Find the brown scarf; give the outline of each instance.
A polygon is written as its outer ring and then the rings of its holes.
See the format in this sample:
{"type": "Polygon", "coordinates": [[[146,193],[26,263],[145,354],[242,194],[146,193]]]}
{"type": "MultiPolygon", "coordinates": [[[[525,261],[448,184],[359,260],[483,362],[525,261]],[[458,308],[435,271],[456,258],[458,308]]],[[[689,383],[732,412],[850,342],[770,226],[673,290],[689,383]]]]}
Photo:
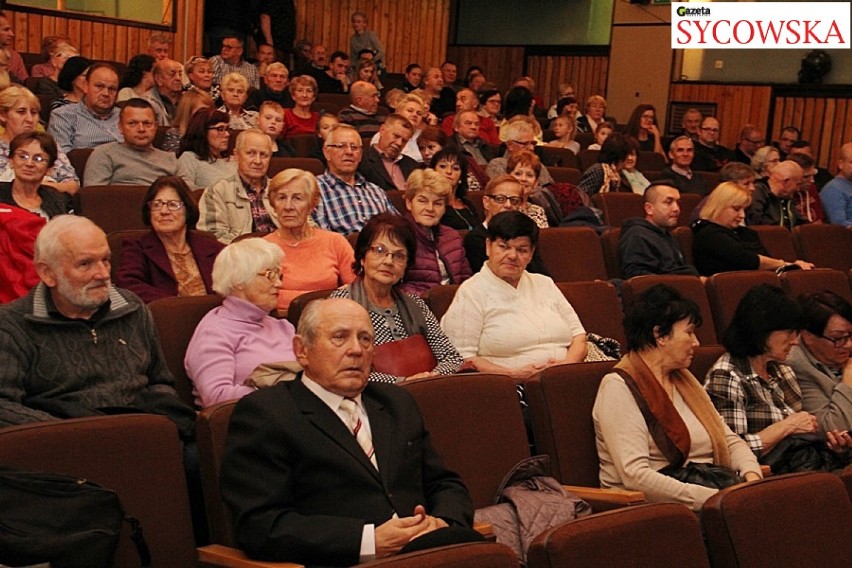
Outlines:
{"type": "MultiPolygon", "coordinates": [[[[654,441],[671,464],[681,468],[689,454],[691,439],[686,425],[662,386],[637,352],[630,352],[621,359],[614,369],[626,382],[642,411],[654,441]]],[[[672,383],[710,436],[714,456],[713,463],[730,468],[731,461],[722,421],[705,390],[691,373],[685,368],[672,372],[672,383]]]]}

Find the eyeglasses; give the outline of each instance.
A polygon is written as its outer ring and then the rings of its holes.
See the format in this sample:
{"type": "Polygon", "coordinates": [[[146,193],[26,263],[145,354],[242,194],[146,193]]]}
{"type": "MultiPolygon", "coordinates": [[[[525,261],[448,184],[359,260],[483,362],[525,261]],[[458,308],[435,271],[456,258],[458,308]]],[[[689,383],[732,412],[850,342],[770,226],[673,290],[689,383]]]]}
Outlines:
{"type": "Polygon", "coordinates": [[[847,334],[836,338],[825,336],[820,336],[821,338],[826,340],[832,343],[835,348],[841,348],[852,338],[852,334],[847,334]]]}
{"type": "Polygon", "coordinates": [[[182,201],[174,200],[153,200],[146,203],[151,211],[158,211],[165,207],[171,211],[179,211],[184,207],[184,203],[182,201]]]}
{"type": "Polygon", "coordinates": [[[215,131],[221,134],[224,133],[228,132],[228,127],[226,126],[221,125],[219,126],[214,126],[208,127],[208,130],[215,131]]]}
{"type": "Polygon", "coordinates": [[[357,152],[362,150],[362,145],[351,143],[327,143],[324,147],[332,148],[338,150],[348,150],[352,152],[357,152]]]}
{"type": "Polygon", "coordinates": [[[486,195],[484,196],[499,204],[504,204],[508,201],[511,205],[515,206],[519,206],[523,200],[519,197],[514,196],[498,195],[486,195]]]}
{"type": "Polygon", "coordinates": [[[23,151],[15,152],[15,157],[23,162],[31,161],[37,164],[42,164],[47,162],[49,158],[43,154],[39,154],[31,155],[27,152],[23,151]]]}
{"type": "Polygon", "coordinates": [[[409,255],[404,251],[391,251],[383,245],[379,245],[373,246],[368,249],[374,254],[386,258],[389,254],[391,257],[393,262],[401,264],[407,261],[409,255]]]}
{"type": "Polygon", "coordinates": [[[705,127],[700,127],[701,130],[709,132],[719,132],[720,130],[719,128],[705,127]]]}
{"type": "Polygon", "coordinates": [[[282,280],[283,276],[279,269],[268,269],[264,271],[256,274],[262,276],[271,282],[274,283],[280,282],[282,280]]]}
{"type": "Polygon", "coordinates": [[[536,144],[535,140],[528,141],[510,140],[507,142],[511,142],[520,146],[523,146],[528,148],[530,147],[534,147],[536,144]]]}

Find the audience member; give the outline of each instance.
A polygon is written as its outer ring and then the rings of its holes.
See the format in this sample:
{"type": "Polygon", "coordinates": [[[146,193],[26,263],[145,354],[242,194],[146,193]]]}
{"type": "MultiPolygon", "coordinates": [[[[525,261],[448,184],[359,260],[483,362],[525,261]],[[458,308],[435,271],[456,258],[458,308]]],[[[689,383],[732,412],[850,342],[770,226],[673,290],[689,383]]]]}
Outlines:
{"type": "MultiPolygon", "coordinates": [[[[791,157],[797,154],[807,155],[816,162],[816,157],[809,141],[805,140],[797,140],[791,147],[788,157],[791,157]]],[[[817,191],[821,192],[824,187],[833,177],[827,169],[816,166],[816,174],[813,181],[816,186],[817,191]]]]}
{"type": "Polygon", "coordinates": [[[606,120],[606,102],[605,98],[599,95],[592,95],[586,101],[584,114],[576,119],[577,132],[592,133],[596,131],[598,125],[606,120]]]}
{"type": "Polygon", "coordinates": [[[680,192],[672,181],[662,179],[654,182],[644,191],[644,218],[627,219],[622,225],[618,246],[618,253],[622,269],[622,278],[627,279],[640,275],[653,274],[675,274],[698,275],[696,268],[687,264],[679,244],[671,235],[671,230],[676,227],[681,213],[680,204],[680,192]]]}
{"type": "Polygon", "coordinates": [[[852,143],[847,143],[840,147],[840,154],[838,162],[838,175],[824,187],[820,195],[821,202],[829,223],[847,226],[852,226],[852,143]]]}
{"type": "Polygon", "coordinates": [[[437,285],[458,284],[468,279],[471,275],[471,269],[466,258],[462,239],[456,230],[441,224],[452,190],[451,182],[442,174],[430,168],[415,171],[409,178],[405,196],[407,212],[405,216],[412,226],[417,243],[414,262],[407,268],[400,290],[418,296],[437,285]]]}
{"type": "Polygon", "coordinates": [[[191,90],[182,94],[175,113],[175,117],[170,127],[166,132],[160,146],[161,149],[168,152],[176,153],[179,149],[182,139],[186,136],[190,121],[193,115],[200,110],[214,107],[214,102],[208,93],[198,90],[191,90]]]}
{"type": "Polygon", "coordinates": [[[764,181],[768,178],[772,171],[780,162],[780,155],[777,149],[771,146],[763,146],[756,151],[751,161],[751,166],[760,180],[764,181]]]}
{"type": "Polygon", "coordinates": [[[468,199],[467,194],[469,190],[468,175],[468,159],[463,153],[451,148],[446,148],[437,152],[430,161],[429,167],[445,176],[450,182],[451,190],[445,210],[440,223],[454,229],[469,231],[482,222],[472,202],[468,199]]]}
{"type": "MultiPolygon", "coordinates": [[[[490,160],[486,169],[486,173],[490,178],[508,172],[508,160],[512,154],[523,151],[534,151],[536,144],[534,129],[524,117],[506,123],[501,129],[501,137],[505,132],[506,138],[506,151],[502,157],[497,157],[490,160]]],[[[549,185],[554,181],[547,168],[543,165],[539,179],[539,186],[549,185]]]]}
{"type": "Polygon", "coordinates": [[[785,160],[792,147],[793,144],[801,138],[801,133],[799,129],[793,126],[785,126],[781,131],[779,140],[772,144],[778,149],[780,156],[780,160],[785,160]]]}
{"type": "Polygon", "coordinates": [[[54,98],[58,98],[62,96],[63,92],[58,83],[58,77],[67,60],[72,57],[79,56],[77,49],[65,41],[60,41],[50,48],[49,59],[49,64],[50,74],[40,77],[32,77],[28,83],[34,82],[32,89],[35,95],[45,95],[54,98]]]}
{"type": "Polygon", "coordinates": [[[785,227],[790,230],[794,227],[804,222],[799,216],[793,203],[792,199],[803,179],[803,171],[799,165],[791,161],[784,161],[774,167],[765,185],[757,183],[752,202],[747,213],[747,225],[772,225],[785,227]]]}
{"type": "Polygon", "coordinates": [[[797,163],[802,169],[803,175],[798,187],[793,196],[793,200],[798,216],[803,222],[810,223],[816,222],[821,223],[826,220],[820,201],[820,195],[814,182],[817,171],[815,164],[814,159],[806,154],[801,153],[795,154],[791,152],[788,155],[788,160],[797,163]]]}
{"type": "Polygon", "coordinates": [[[124,142],[113,142],[100,145],[93,150],[86,164],[84,186],[116,185],[151,185],[158,177],[175,175],[179,167],[175,154],[154,148],[153,141],[157,132],[156,118],[150,104],[145,99],[129,99],[121,110],[119,126],[124,142]]]}
{"type": "MultiPolygon", "coordinates": [[[[556,97],[556,101],[567,98],[574,98],[576,101],[576,91],[571,83],[558,83],[556,97]]],[[[548,109],[546,117],[549,121],[562,114],[557,111],[557,104],[554,104],[548,109]]],[[[585,130],[580,130],[581,132],[585,132],[585,130]]]]}
{"type": "Polygon", "coordinates": [[[490,147],[486,141],[479,136],[482,118],[475,111],[469,110],[467,111],[462,111],[456,114],[453,121],[454,141],[461,151],[472,158],[475,163],[481,166],[486,166],[496,158],[493,147],[490,147]]]}
{"type": "Polygon", "coordinates": [[[462,86],[457,82],[458,76],[458,67],[453,61],[444,61],[440,66],[443,82],[445,86],[457,91],[462,86]]]}
{"type": "Polygon", "coordinates": [[[276,61],[276,56],[274,48],[268,44],[259,44],[257,47],[257,61],[255,64],[258,69],[258,73],[261,79],[266,75],[268,66],[276,61]]]}
{"type": "Polygon", "coordinates": [[[195,90],[204,92],[208,94],[215,100],[219,98],[220,94],[220,88],[218,84],[214,84],[214,74],[212,64],[208,59],[198,56],[194,56],[187,61],[184,67],[185,74],[189,83],[184,86],[184,90],[195,90]]]}
{"type": "MultiPolygon", "coordinates": [[[[731,429],[744,439],[761,463],[771,463],[774,448],[782,448],[790,442],[789,437],[801,434],[815,434],[821,431],[817,417],[803,409],[801,391],[793,371],[785,362],[793,346],[798,343],[802,322],[801,310],[795,301],[787,297],[779,287],[763,284],[750,289],[739,303],[722,342],[727,351],[708,372],[704,386],[717,410],[731,429]]],[[[808,463],[799,463],[789,469],[773,468],[775,474],[815,469],[838,469],[849,463],[850,454],[831,459],[832,452],[821,452],[813,448],[820,455],[808,463]]],[[[852,447],[852,439],[847,431],[828,430],[824,432],[822,447],[840,452],[852,447]]],[[[782,458],[778,464],[787,467],[794,465],[782,458]]]]}
{"type": "Polygon", "coordinates": [[[21,55],[14,48],[14,39],[15,35],[10,22],[3,14],[0,14],[0,49],[4,50],[8,55],[7,69],[11,77],[18,83],[23,83],[28,79],[29,75],[21,55]]]}
{"type": "Polygon", "coordinates": [[[479,115],[478,111],[480,104],[477,94],[471,89],[467,88],[461,88],[456,94],[456,114],[446,116],[441,123],[441,128],[448,136],[452,136],[455,129],[455,120],[458,115],[463,112],[475,112],[479,118],[478,137],[488,144],[500,145],[499,133],[496,126],[491,118],[479,115]]]}
{"type": "Polygon", "coordinates": [[[407,65],[404,72],[404,78],[402,88],[406,93],[409,93],[420,88],[423,72],[422,67],[416,63],[412,63],[407,65]]]}
{"type": "Polygon", "coordinates": [[[283,63],[277,62],[273,62],[266,67],[266,71],[261,80],[262,84],[259,90],[253,90],[250,94],[248,99],[247,106],[252,106],[258,109],[262,103],[268,101],[276,102],[285,108],[290,108],[294,106],[294,100],[288,88],[289,80],[289,72],[287,68],[283,63]]]}
{"type": "Polygon", "coordinates": [[[184,362],[187,374],[193,383],[196,406],[205,408],[221,402],[240,398],[258,389],[251,379],[252,374],[258,366],[267,363],[296,361],[291,345],[295,331],[289,320],[272,317],[269,312],[275,309],[282,284],[282,276],[279,267],[284,254],[280,248],[262,239],[250,238],[227,246],[218,255],[213,265],[213,290],[225,297],[221,305],[208,312],[198,324],[186,350],[184,362]]]}
{"type": "Polygon", "coordinates": [[[157,61],[152,55],[146,54],[140,54],[132,57],[128,63],[127,67],[119,85],[119,90],[116,100],[118,102],[123,102],[132,98],[144,98],[155,85],[153,74],[154,65],[157,61]]]}
{"type": "Polygon", "coordinates": [[[503,105],[503,111],[504,121],[501,125],[500,130],[500,137],[501,141],[505,142],[509,139],[507,126],[513,118],[518,117],[528,122],[533,129],[534,140],[537,145],[543,143],[543,133],[539,124],[533,117],[533,108],[535,103],[532,91],[524,86],[515,86],[506,94],[503,105]]]}
{"type": "MultiPolygon", "coordinates": [[[[506,211],[519,211],[524,202],[524,193],[520,182],[508,173],[492,178],[484,188],[483,207],[485,218],[483,222],[477,225],[464,236],[465,253],[473,273],[478,273],[488,259],[486,242],[488,225],[491,220],[496,214],[506,211]]],[[[549,275],[540,256],[536,249],[527,267],[528,272],[549,275]]]]}
{"type": "Polygon", "coordinates": [[[278,226],[278,220],[268,199],[267,189],[269,180],[267,176],[272,150],[272,143],[269,137],[258,129],[251,129],[241,132],[237,137],[235,151],[238,172],[213,184],[204,191],[199,203],[200,214],[199,229],[214,233],[217,239],[227,244],[239,236],[248,233],[272,233],[278,226]]]}
{"type": "Polygon", "coordinates": [[[642,490],[649,502],[672,502],[682,504],[699,513],[706,500],[722,488],[683,480],[678,474],[688,472],[691,465],[708,464],[726,468],[733,480],[755,481],[761,479],[762,473],[756,458],[747,445],[721,419],[700,383],[688,369],[698,344],[694,329],[703,322],[698,306],[668,286],[657,284],[641,295],[624,320],[629,352],[601,382],[592,412],[599,458],[601,487],[642,490]]]}
{"type": "Polygon", "coordinates": [[[233,176],[238,168],[229,158],[229,142],[231,133],[228,128],[228,115],[211,107],[195,113],[190,120],[187,131],[178,148],[178,175],[193,189],[200,189],[209,187],[220,180],[233,176]]]}
{"type": "Polygon", "coordinates": [[[739,142],[735,150],[734,156],[733,160],[739,162],[750,165],[756,151],[765,145],[765,138],[762,132],[753,124],[746,124],[742,129],[740,133],[739,142]]]}
{"type": "Polygon", "coordinates": [[[349,86],[348,71],[350,62],[347,53],[340,51],[334,51],[329,58],[330,63],[328,68],[321,68],[313,67],[311,75],[317,82],[318,93],[327,93],[342,94],[348,92],[350,88],[349,86]]]}
{"type": "Polygon", "coordinates": [[[595,136],[595,142],[589,145],[587,149],[590,150],[600,150],[605,140],[613,133],[614,129],[612,123],[604,121],[604,122],[599,123],[594,132],[595,136]]]}
{"type": "Polygon", "coordinates": [[[285,124],[284,121],[285,110],[279,104],[272,101],[265,101],[261,106],[258,112],[258,129],[268,135],[272,141],[272,157],[294,157],[296,154],[295,150],[290,143],[283,140],[282,136],[285,124]]]}
{"type": "Polygon", "coordinates": [[[798,298],[803,314],[803,327],[799,343],[793,346],[786,362],[794,372],[802,393],[802,409],[814,414],[822,431],[847,431],[852,429],[852,361],[850,357],[850,341],[852,337],[852,306],[849,301],[831,291],[812,292],[798,298]]]}
{"type": "Polygon", "coordinates": [[[741,224],[751,201],[751,193],[746,189],[732,182],[725,182],[716,187],[711,193],[701,208],[700,219],[691,225],[693,233],[693,258],[699,273],[705,277],[720,272],[739,270],[769,270],[790,269],[792,264],[802,269],[811,269],[813,264],[799,260],[792,263],[783,260],[770,257],[755,231],[741,224]]]}
{"type": "Polygon", "coordinates": [[[355,247],[355,271],[358,276],[352,283],[332,293],[332,297],[351,298],[368,310],[375,334],[376,351],[369,379],[376,382],[398,383],[438,375],[445,375],[457,372],[463,361],[440,327],[433,314],[422,300],[402,290],[401,283],[407,270],[414,266],[417,242],[412,225],[402,217],[388,213],[382,213],[370,219],[359,234],[355,247]]]}
{"type": "Polygon", "coordinates": [[[671,143],[668,156],[671,162],[660,174],[660,178],[671,180],[681,193],[694,193],[699,195],[706,196],[712,188],[703,176],[692,169],[695,152],[694,142],[687,136],[683,135],[676,138],[671,143]]]}
{"type": "Polygon", "coordinates": [[[110,251],[106,236],[90,219],[62,214],[46,224],[35,242],[35,265],[41,282],[25,297],[0,307],[0,349],[4,360],[0,368],[0,426],[5,426],[101,414],[103,409],[124,408],[143,413],[152,408],[166,406],[180,411],[184,427],[192,428],[195,413],[179,399],[174,388],[174,381],[162,353],[153,319],[147,309],[135,294],[113,287],[110,282],[110,251]]]}
{"type": "Polygon", "coordinates": [[[296,77],[290,82],[289,89],[291,98],[294,102],[294,107],[285,109],[284,116],[283,138],[288,138],[303,134],[313,134],[316,130],[319,113],[310,109],[317,97],[317,82],[311,75],[301,75],[296,77]]]}
{"type": "Polygon", "coordinates": [[[174,119],[176,110],[183,88],[182,65],[176,61],[169,59],[161,59],[153,67],[154,86],[144,96],[152,105],[159,126],[170,126],[174,119]]]}
{"type": "Polygon", "coordinates": [[[13,138],[8,148],[10,158],[8,164],[14,176],[12,180],[0,182],[0,203],[14,206],[49,220],[56,216],[71,212],[73,207],[70,195],[44,184],[44,178],[57,159],[58,150],[54,140],[47,134],[29,131],[20,134],[13,138]]]}
{"type": "Polygon", "coordinates": [[[398,114],[390,114],[381,126],[378,135],[378,141],[365,150],[357,171],[369,182],[387,190],[393,190],[406,191],[408,176],[419,167],[414,159],[402,154],[402,150],[407,144],[413,133],[413,125],[405,118],[398,114]]]}
{"type": "Polygon", "coordinates": [[[571,115],[563,114],[552,120],[551,127],[555,138],[545,144],[547,146],[568,149],[576,155],[580,153],[580,144],[574,139],[577,131],[575,119],[571,115]]]}
{"type": "Polygon", "coordinates": [[[71,47],[70,38],[66,36],[58,35],[50,35],[42,37],[42,46],[41,51],[44,61],[33,65],[30,71],[30,77],[35,78],[44,78],[51,77],[56,81],[59,70],[53,64],[53,56],[57,49],[63,46],[71,47]]]}
{"type": "MultiPolygon", "coordinates": [[[[39,123],[40,102],[38,98],[25,88],[17,85],[12,85],[0,91],[0,124],[4,128],[0,138],[0,181],[11,181],[15,176],[15,172],[10,163],[11,152],[10,145],[13,139],[21,134],[34,132],[39,123]]],[[[61,192],[73,195],[77,192],[80,186],[80,181],[73,167],[64,152],[58,152],[53,160],[53,165],[49,167],[41,183],[52,187],[61,192]]]]}
{"type": "Polygon", "coordinates": [[[699,130],[703,117],[701,111],[695,108],[689,108],[684,113],[681,120],[682,134],[688,136],[694,143],[698,143],[699,130]]]}
{"type": "Polygon", "coordinates": [[[449,141],[447,136],[438,128],[434,126],[427,126],[422,132],[417,141],[419,149],[423,158],[423,164],[429,164],[435,154],[448,145],[449,141]]]}
{"type": "Polygon", "coordinates": [[[637,140],[639,144],[639,150],[655,152],[664,156],[666,156],[662,146],[661,134],[657,124],[657,119],[655,107],[649,104],[640,104],[634,109],[628,122],[625,131],[626,136],[631,137],[637,140]]]}
{"type": "Polygon", "coordinates": [[[279,221],[279,229],[263,238],[280,247],[284,253],[280,266],[283,281],[278,296],[277,308],[286,311],[294,298],[307,292],[337,288],[350,283],[356,277],[352,268],[354,257],[352,247],[343,235],[313,226],[308,220],[320,199],[320,190],[315,177],[311,173],[296,169],[286,169],[271,179],[269,187],[269,199],[279,221]]]}
{"type": "Polygon", "coordinates": [[[259,88],[259,77],[257,67],[242,59],[244,51],[244,39],[240,37],[228,36],[222,39],[220,54],[214,56],[209,60],[213,67],[214,76],[213,82],[217,84],[221,84],[226,76],[233,73],[241,74],[246,80],[249,86],[255,88],[259,88]]]}
{"type": "Polygon", "coordinates": [[[386,116],[384,112],[379,110],[379,103],[380,95],[374,85],[361,81],[356,81],[350,89],[351,105],[339,111],[338,116],[341,123],[349,124],[355,128],[362,137],[372,136],[378,131],[386,116]]]}
{"type": "Polygon", "coordinates": [[[510,154],[507,163],[506,172],[514,177],[520,182],[523,190],[523,203],[519,210],[531,218],[539,228],[548,228],[552,221],[553,226],[558,226],[562,219],[561,210],[555,200],[548,200],[549,191],[539,185],[541,174],[543,167],[539,158],[532,152],[524,150],[510,154]]]}
{"type": "Polygon", "coordinates": [[[346,235],[361,230],[366,222],[376,214],[386,211],[397,213],[396,209],[390,203],[384,190],[374,184],[369,182],[357,171],[362,158],[363,149],[361,136],[353,126],[346,124],[340,124],[330,131],[324,144],[323,150],[328,166],[326,172],[317,178],[321,189],[320,200],[312,215],[314,222],[321,228],[346,235]]]}
{"type": "Polygon", "coordinates": [[[350,38],[349,45],[350,59],[356,62],[359,58],[359,54],[362,50],[367,49],[373,53],[373,59],[378,69],[382,69],[385,61],[385,53],[381,42],[375,32],[368,28],[367,17],[365,13],[359,10],[352,13],[351,18],[351,22],[354,32],[350,38]]]}
{"type": "MultiPolygon", "coordinates": [[[[404,117],[411,123],[414,129],[413,134],[403,149],[402,154],[411,158],[419,164],[424,161],[418,146],[418,140],[420,135],[427,126],[424,118],[427,113],[423,100],[419,96],[412,94],[406,94],[401,96],[396,105],[395,112],[404,117]]],[[[376,133],[371,140],[371,144],[375,144],[378,140],[380,134],[376,133]]]]}
{"type": "Polygon", "coordinates": [[[613,133],[604,142],[597,158],[598,162],[584,171],[578,186],[580,190],[591,196],[597,193],[616,192],[620,191],[632,192],[632,188],[626,180],[620,175],[629,154],[636,151],[630,139],[619,133],[613,133]]]}
{"type": "Polygon", "coordinates": [[[423,76],[422,83],[422,90],[429,99],[427,103],[432,113],[440,120],[446,115],[452,113],[455,107],[455,91],[444,83],[443,74],[440,68],[432,67],[427,70],[423,76]]]}
{"type": "Polygon", "coordinates": [[[54,137],[61,152],[66,153],[75,148],[93,148],[102,144],[124,140],[119,127],[119,109],[115,107],[118,85],[118,75],[111,65],[104,63],[95,63],[89,67],[83,87],[84,97],[79,103],[66,105],[55,109],[51,114],[48,131],[54,137]]]}
{"type": "Polygon", "coordinates": [[[212,274],[214,260],[223,247],[222,243],[210,238],[199,236],[193,231],[200,215],[186,183],[182,179],[172,176],[162,176],[152,183],[143,200],[142,208],[142,218],[145,225],[151,228],[150,232],[138,238],[126,239],[122,246],[120,258],[113,261],[119,263],[115,278],[116,284],[135,293],[146,303],[160,298],[179,296],[200,296],[213,293],[212,274]]]}
{"type": "Polygon", "coordinates": [[[58,76],[57,83],[64,94],[50,103],[51,117],[53,110],[59,107],[79,102],[84,98],[85,94],[84,90],[86,83],[85,73],[92,63],[89,59],[78,56],[68,58],[58,76]]]}
{"type": "Polygon", "coordinates": [[[246,104],[248,96],[249,85],[244,76],[238,73],[229,73],[223,77],[220,85],[222,104],[218,110],[227,113],[229,117],[229,128],[233,130],[244,130],[257,127],[257,111],[246,109],[246,104]]]}
{"type": "Polygon", "coordinates": [[[632,192],[637,194],[642,195],[651,182],[645,176],[637,167],[637,153],[634,148],[628,155],[620,174],[622,178],[630,187],[632,192]]]}
{"type": "Polygon", "coordinates": [[[731,151],[718,143],[720,135],[720,125],[718,120],[713,117],[706,117],[703,120],[699,129],[699,136],[698,141],[695,145],[695,157],[693,161],[693,168],[700,171],[708,171],[717,172],[727,163],[733,159],[731,151]]]}
{"type": "MultiPolygon", "coordinates": [[[[725,165],[719,172],[719,183],[733,182],[748,192],[749,196],[753,195],[755,188],[755,183],[756,175],[753,169],[749,166],[740,162],[732,161],[725,165]]],[[[707,200],[708,196],[705,196],[695,207],[690,214],[689,223],[691,224],[700,218],[701,210],[707,200]]],[[[743,219],[740,224],[745,225],[745,219],[743,219]]]]}
{"type": "Polygon", "coordinates": [[[368,381],[374,350],[374,330],[366,310],[350,300],[330,299],[313,302],[305,309],[293,344],[297,359],[305,370],[293,381],[283,382],[240,400],[235,409],[223,459],[221,488],[224,501],[233,511],[236,543],[252,558],[329,565],[349,565],[398,553],[420,534],[442,544],[442,533],[469,530],[473,517],[472,504],[461,478],[445,468],[432,447],[416,404],[405,390],[368,381]]]}
{"type": "Polygon", "coordinates": [[[503,120],[501,112],[502,108],[502,95],[497,89],[483,89],[478,93],[480,104],[478,113],[480,117],[490,118],[494,122],[499,134],[499,127],[502,126],[503,120]]]}
{"type": "Polygon", "coordinates": [[[526,379],[546,367],[557,364],[583,362],[588,352],[586,333],[574,309],[550,277],[526,272],[538,241],[539,229],[529,217],[516,211],[498,213],[489,222],[486,239],[487,260],[482,269],[459,287],[450,306],[441,321],[442,327],[467,364],[479,371],[504,374],[520,380],[526,379]]]}
{"type": "Polygon", "coordinates": [[[158,33],[154,33],[149,36],[148,43],[147,53],[159,61],[167,60],[170,56],[172,38],[166,34],[158,33]]]}

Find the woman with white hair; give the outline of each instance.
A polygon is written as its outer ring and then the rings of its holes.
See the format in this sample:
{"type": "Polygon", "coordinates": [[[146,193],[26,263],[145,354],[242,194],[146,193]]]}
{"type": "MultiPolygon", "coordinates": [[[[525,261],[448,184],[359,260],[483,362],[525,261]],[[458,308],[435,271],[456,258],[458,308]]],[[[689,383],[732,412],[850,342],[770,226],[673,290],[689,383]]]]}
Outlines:
{"type": "Polygon", "coordinates": [[[281,282],[280,266],[284,254],[278,246],[259,238],[250,238],[229,245],[219,253],[213,267],[213,290],[225,297],[222,305],[209,312],[200,322],[188,346],[184,363],[187,374],[193,382],[196,404],[203,408],[224,401],[236,399],[254,391],[255,387],[245,383],[257,366],[263,363],[295,360],[291,342],[296,330],[287,320],[270,317],[269,312],[276,308],[281,282]]]}
{"type": "Polygon", "coordinates": [[[257,126],[258,112],[254,110],[246,110],[245,105],[248,98],[249,84],[248,79],[239,73],[229,73],[223,77],[220,86],[220,95],[224,104],[217,110],[227,113],[230,118],[229,128],[233,130],[246,130],[257,126]]]}

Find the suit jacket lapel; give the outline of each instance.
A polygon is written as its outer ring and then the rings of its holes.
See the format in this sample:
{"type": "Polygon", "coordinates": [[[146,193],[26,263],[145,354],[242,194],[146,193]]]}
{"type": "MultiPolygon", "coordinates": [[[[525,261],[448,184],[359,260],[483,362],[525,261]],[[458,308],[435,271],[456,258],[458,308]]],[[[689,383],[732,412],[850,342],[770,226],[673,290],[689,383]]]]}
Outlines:
{"type": "Polygon", "coordinates": [[[169,260],[168,255],[163,244],[155,234],[152,232],[139,239],[144,253],[151,261],[155,265],[165,274],[175,280],[175,276],[169,260]]]}
{"type": "MultiPolygon", "coordinates": [[[[310,421],[313,425],[375,477],[377,481],[381,481],[378,473],[355,438],[352,432],[341,420],[339,416],[302,384],[300,378],[293,383],[292,394],[302,412],[310,421]]],[[[373,424],[371,416],[371,430],[373,424]]]]}

